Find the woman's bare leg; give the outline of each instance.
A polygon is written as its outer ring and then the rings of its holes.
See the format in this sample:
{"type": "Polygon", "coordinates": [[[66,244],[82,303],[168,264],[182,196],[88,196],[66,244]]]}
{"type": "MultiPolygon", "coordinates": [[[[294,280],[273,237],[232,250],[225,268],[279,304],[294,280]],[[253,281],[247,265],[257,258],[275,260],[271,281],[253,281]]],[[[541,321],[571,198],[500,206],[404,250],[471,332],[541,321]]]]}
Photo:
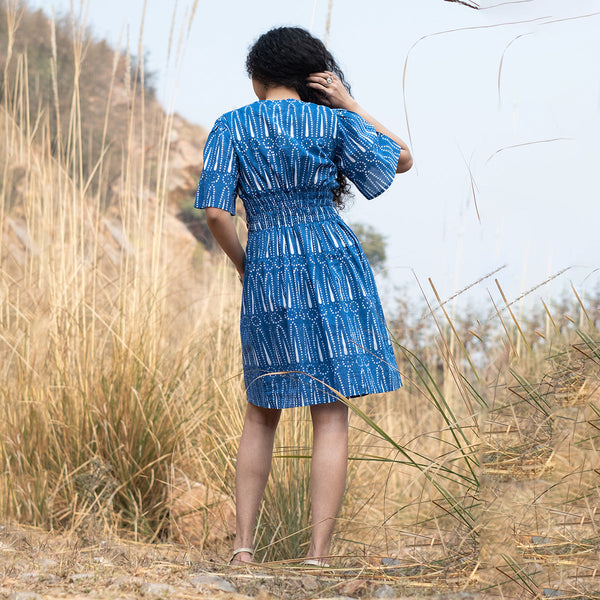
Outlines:
{"type": "Polygon", "coordinates": [[[311,414],[313,425],[313,450],[311,466],[311,498],[312,520],[312,537],[307,558],[328,557],[330,550],[330,546],[336,519],[340,509],[345,488],[348,457],[348,407],[340,401],[311,406],[311,414]]]}
{"type": "MultiPolygon", "coordinates": [[[[270,472],[275,432],[279,421],[281,411],[276,409],[266,409],[248,403],[245,416],[243,430],[238,450],[236,468],[236,536],[233,548],[252,548],[254,530],[260,504],[270,472]]],[[[234,564],[250,561],[252,557],[247,553],[239,553],[234,560],[234,564]]]]}

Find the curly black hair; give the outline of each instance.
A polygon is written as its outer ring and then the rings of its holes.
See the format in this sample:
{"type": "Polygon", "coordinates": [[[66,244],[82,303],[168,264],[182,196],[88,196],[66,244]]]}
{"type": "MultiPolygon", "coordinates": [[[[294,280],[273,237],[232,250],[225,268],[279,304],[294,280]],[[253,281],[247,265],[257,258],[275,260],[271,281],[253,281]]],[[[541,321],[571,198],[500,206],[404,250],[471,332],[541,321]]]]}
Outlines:
{"type": "MultiPolygon", "coordinates": [[[[249,76],[266,85],[275,84],[293,88],[298,92],[301,100],[318,104],[329,105],[327,97],[323,94],[307,85],[306,78],[313,72],[332,71],[350,93],[350,88],[341,69],[322,41],[316,38],[303,28],[295,27],[277,27],[261,35],[251,47],[246,60],[246,69],[249,76]]],[[[350,186],[346,177],[338,170],[337,180],[338,188],[333,192],[335,205],[340,209],[344,207],[344,198],[350,194],[350,186]]]]}

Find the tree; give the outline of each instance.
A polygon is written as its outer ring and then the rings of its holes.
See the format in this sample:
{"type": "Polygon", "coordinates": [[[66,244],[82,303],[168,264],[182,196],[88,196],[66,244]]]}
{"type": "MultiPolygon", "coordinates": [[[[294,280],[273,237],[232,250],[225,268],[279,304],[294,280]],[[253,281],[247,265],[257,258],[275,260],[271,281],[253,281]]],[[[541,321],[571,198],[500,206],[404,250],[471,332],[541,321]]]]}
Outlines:
{"type": "Polygon", "coordinates": [[[350,225],[358,238],[370,264],[373,270],[377,271],[383,268],[386,260],[386,244],[384,236],[378,232],[371,225],[360,223],[350,225]]]}

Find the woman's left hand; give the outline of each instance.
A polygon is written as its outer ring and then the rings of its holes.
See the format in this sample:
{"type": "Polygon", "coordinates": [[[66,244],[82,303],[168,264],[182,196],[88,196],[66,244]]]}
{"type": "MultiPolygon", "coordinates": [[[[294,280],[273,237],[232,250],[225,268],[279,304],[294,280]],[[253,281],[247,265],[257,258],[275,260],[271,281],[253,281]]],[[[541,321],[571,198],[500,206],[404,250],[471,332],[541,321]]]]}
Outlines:
{"type": "Polygon", "coordinates": [[[306,81],[308,86],[320,92],[328,103],[333,108],[339,108],[356,111],[357,104],[350,94],[336,75],[329,71],[325,71],[310,74],[306,81]]]}

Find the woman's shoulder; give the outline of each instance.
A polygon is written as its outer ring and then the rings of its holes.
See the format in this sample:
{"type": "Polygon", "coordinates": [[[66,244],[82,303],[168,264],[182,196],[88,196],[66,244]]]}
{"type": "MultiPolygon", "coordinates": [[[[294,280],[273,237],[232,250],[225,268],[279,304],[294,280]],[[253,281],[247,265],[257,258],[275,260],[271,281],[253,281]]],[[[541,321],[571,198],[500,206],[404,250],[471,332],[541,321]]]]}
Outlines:
{"type": "Polygon", "coordinates": [[[226,128],[231,129],[235,122],[243,122],[260,113],[260,106],[261,102],[257,101],[226,112],[217,118],[214,124],[214,128],[226,128]]]}
{"type": "Polygon", "coordinates": [[[350,112],[339,109],[335,109],[328,106],[290,98],[278,100],[259,100],[222,114],[215,122],[213,128],[217,132],[225,133],[239,139],[249,130],[253,136],[252,131],[272,128],[278,128],[283,122],[300,123],[310,123],[314,126],[321,128],[324,123],[328,131],[336,132],[338,127],[338,120],[345,117],[345,113],[350,112]]]}

